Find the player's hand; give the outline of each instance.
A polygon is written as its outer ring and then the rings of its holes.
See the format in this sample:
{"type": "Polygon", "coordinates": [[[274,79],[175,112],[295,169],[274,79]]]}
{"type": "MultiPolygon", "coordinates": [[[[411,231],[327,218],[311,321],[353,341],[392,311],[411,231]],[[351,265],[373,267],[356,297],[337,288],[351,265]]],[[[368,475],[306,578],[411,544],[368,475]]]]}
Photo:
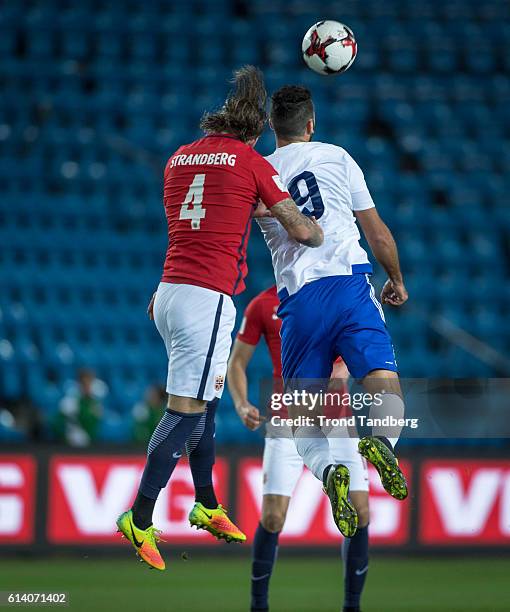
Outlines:
{"type": "Polygon", "coordinates": [[[156,292],[154,292],[147,308],[147,313],[149,317],[149,318],[152,322],[154,320],[154,316],[153,311],[156,292]]]}
{"type": "Polygon", "coordinates": [[[317,228],[320,234],[321,238],[321,243],[323,242],[324,238],[324,234],[323,230],[315,216],[310,216],[309,218],[312,222],[317,228]]]}
{"type": "Polygon", "coordinates": [[[389,304],[395,306],[400,306],[405,303],[408,299],[408,294],[406,289],[403,283],[397,283],[392,281],[388,279],[383,287],[381,294],[381,300],[382,304],[389,304]]]}
{"type": "Polygon", "coordinates": [[[270,211],[260,199],[259,199],[257,203],[257,205],[253,212],[252,217],[255,218],[267,217],[271,217],[272,215],[270,211]]]}
{"type": "Polygon", "coordinates": [[[259,410],[254,406],[248,403],[237,407],[237,411],[240,418],[243,423],[246,427],[252,431],[255,431],[262,423],[264,419],[260,415],[259,410]]]}

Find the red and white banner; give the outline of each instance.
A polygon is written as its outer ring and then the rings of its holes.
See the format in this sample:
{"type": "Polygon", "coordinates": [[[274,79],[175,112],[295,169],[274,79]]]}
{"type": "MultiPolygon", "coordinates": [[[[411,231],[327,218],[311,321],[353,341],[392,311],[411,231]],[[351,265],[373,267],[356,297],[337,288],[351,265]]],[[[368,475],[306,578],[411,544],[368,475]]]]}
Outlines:
{"type": "MultiPolygon", "coordinates": [[[[304,469],[290,502],[284,529],[281,536],[281,544],[338,546],[341,536],[333,521],[329,499],[323,492],[321,484],[308,470],[304,469]]],[[[388,495],[383,489],[377,472],[370,466],[369,472],[370,486],[370,538],[372,544],[382,544],[395,545],[408,543],[409,535],[409,500],[399,502],[388,495]]],[[[238,493],[237,513],[238,525],[251,538],[255,531],[260,517],[262,498],[262,460],[249,458],[239,462],[237,487],[238,493]]],[[[409,464],[403,460],[401,466],[409,480],[411,471],[409,464]]]]}
{"type": "MultiPolygon", "coordinates": [[[[136,494],[145,459],[142,455],[107,455],[71,454],[51,455],[26,453],[0,455],[0,545],[117,545],[122,543],[115,526],[116,517],[130,506],[136,494]],[[34,530],[35,516],[46,526],[46,532],[34,530]],[[47,491],[37,486],[37,477],[48,483],[47,491]],[[48,465],[48,474],[41,474],[48,465]]],[[[461,547],[466,545],[500,547],[510,546],[510,460],[505,458],[486,460],[456,458],[402,461],[401,465],[409,481],[411,496],[402,503],[385,494],[376,471],[369,468],[370,490],[370,543],[383,547],[421,546],[423,550],[439,546],[461,547]],[[411,507],[413,500],[419,500],[412,513],[414,527],[411,531],[411,507]],[[416,482],[411,481],[412,467],[416,475],[416,482]]],[[[283,544],[298,546],[338,546],[342,539],[332,520],[329,501],[322,491],[320,483],[305,469],[292,498],[281,540],[283,544]]],[[[260,459],[251,456],[233,460],[224,456],[217,459],[214,476],[219,500],[225,505],[231,504],[235,509],[232,515],[251,540],[259,520],[262,497],[262,465],[260,459]],[[228,494],[235,482],[236,500],[228,500],[228,494]]],[[[156,505],[154,520],[168,543],[213,546],[218,542],[205,532],[190,529],[187,517],[194,501],[194,488],[188,464],[183,459],[178,465],[168,486],[162,493],[156,505]]]]}
{"type": "Polygon", "coordinates": [[[0,544],[28,544],[33,541],[34,531],[35,487],[36,479],[36,465],[34,459],[29,455],[0,455],[0,544]]]}
{"type": "Polygon", "coordinates": [[[412,479],[412,471],[410,462],[401,459],[399,465],[406,478],[411,495],[404,501],[397,500],[390,496],[384,489],[377,471],[370,464],[368,468],[369,476],[369,494],[370,520],[369,535],[371,544],[393,546],[409,544],[410,532],[410,515],[414,483],[412,479]]]}
{"type": "Polygon", "coordinates": [[[463,545],[468,544],[509,546],[510,542],[510,461],[500,460],[461,460],[449,459],[424,461],[421,465],[421,489],[419,515],[419,542],[428,545],[463,545]]]}
{"type": "MultiPolygon", "coordinates": [[[[116,532],[115,521],[119,514],[129,508],[135,498],[146,457],[130,456],[84,456],[53,456],[50,461],[49,476],[48,539],[51,543],[60,544],[78,543],[87,544],[121,544],[121,538],[116,532]]],[[[187,518],[194,501],[194,490],[192,478],[187,462],[181,460],[175,469],[169,484],[159,497],[155,508],[154,522],[163,533],[162,537],[169,543],[213,544],[217,541],[204,531],[191,530],[187,518]]],[[[216,491],[223,504],[228,504],[228,466],[220,457],[216,462],[214,473],[216,491]]]]}

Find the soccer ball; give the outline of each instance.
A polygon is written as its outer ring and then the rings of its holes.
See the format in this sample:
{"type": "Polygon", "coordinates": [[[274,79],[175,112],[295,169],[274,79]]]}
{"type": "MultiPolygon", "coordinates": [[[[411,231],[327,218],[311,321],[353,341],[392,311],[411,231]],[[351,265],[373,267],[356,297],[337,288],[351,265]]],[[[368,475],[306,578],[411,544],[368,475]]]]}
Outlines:
{"type": "Polygon", "coordinates": [[[322,75],[339,74],[346,71],[355,60],[357,52],[357,45],[352,30],[340,22],[329,20],[324,20],[316,23],[305,34],[302,44],[302,52],[304,60],[310,69],[322,75]]]}

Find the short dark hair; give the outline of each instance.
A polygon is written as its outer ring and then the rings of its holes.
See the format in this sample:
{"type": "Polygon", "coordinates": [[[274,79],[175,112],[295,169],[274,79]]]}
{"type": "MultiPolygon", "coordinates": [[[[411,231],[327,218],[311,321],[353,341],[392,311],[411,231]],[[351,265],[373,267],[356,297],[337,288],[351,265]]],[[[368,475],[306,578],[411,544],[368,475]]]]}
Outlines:
{"type": "Polygon", "coordinates": [[[273,93],[271,100],[271,105],[270,116],[272,127],[277,135],[286,138],[301,136],[305,131],[307,122],[314,116],[314,107],[310,92],[306,87],[293,85],[285,85],[273,93]]]}
{"type": "Polygon", "coordinates": [[[233,81],[234,87],[228,96],[222,108],[215,112],[205,113],[200,122],[201,129],[208,134],[212,134],[225,132],[236,135],[243,142],[258,138],[263,131],[267,120],[267,113],[266,109],[267,95],[262,72],[256,67],[247,65],[234,72],[233,81]]]}

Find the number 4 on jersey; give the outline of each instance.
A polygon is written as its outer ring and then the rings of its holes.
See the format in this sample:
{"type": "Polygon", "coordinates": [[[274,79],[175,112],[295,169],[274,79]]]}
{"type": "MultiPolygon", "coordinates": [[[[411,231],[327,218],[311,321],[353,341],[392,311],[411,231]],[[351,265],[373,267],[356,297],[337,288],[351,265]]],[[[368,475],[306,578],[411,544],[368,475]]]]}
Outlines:
{"type": "Polygon", "coordinates": [[[196,174],[191,185],[190,186],[181,208],[179,219],[187,219],[191,220],[191,230],[200,230],[200,221],[206,216],[206,211],[202,206],[205,177],[205,174],[196,174]]]}

